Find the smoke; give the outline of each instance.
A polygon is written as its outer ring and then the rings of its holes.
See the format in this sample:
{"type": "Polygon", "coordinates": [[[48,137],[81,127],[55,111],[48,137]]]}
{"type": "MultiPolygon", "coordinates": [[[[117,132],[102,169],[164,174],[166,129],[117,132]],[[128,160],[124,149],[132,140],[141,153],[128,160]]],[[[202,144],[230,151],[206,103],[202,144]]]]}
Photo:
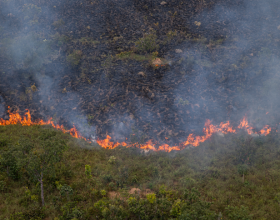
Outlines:
{"type": "MultiPolygon", "coordinates": [[[[180,59],[182,63],[181,70],[184,75],[184,82],[174,90],[176,111],[180,113],[180,117],[184,120],[188,120],[187,126],[184,129],[188,131],[192,130],[196,130],[200,127],[207,117],[217,123],[228,120],[232,122],[237,122],[246,115],[255,127],[259,128],[268,123],[274,124],[280,119],[278,114],[279,104],[278,96],[279,92],[279,48],[278,37],[280,32],[278,14],[276,8],[279,8],[279,2],[275,1],[247,1],[235,6],[227,5],[217,5],[211,10],[207,10],[194,17],[188,22],[192,29],[196,31],[200,36],[199,43],[184,43],[179,48],[184,48],[180,59]],[[193,112],[192,116],[187,112],[193,112]],[[205,42],[201,46],[201,41],[205,42]]],[[[165,83],[170,83],[170,79],[172,75],[172,71],[166,75],[165,83]]]]}
{"type": "MultiPolygon", "coordinates": [[[[198,4],[190,8],[187,4],[180,7],[171,1],[162,6],[159,1],[99,1],[95,2],[65,1],[38,1],[26,0],[19,3],[15,1],[1,1],[0,6],[1,53],[0,72],[1,79],[0,94],[6,99],[0,98],[0,117],[4,110],[4,105],[19,106],[22,111],[28,107],[33,109],[34,117],[47,119],[51,117],[58,123],[62,123],[70,127],[74,125],[86,137],[110,134],[116,140],[123,141],[137,135],[138,140],[151,138],[163,141],[170,140],[175,143],[185,140],[189,133],[200,133],[207,118],[217,124],[229,120],[236,125],[245,114],[257,129],[266,124],[273,125],[280,120],[278,99],[279,89],[279,38],[280,26],[278,15],[280,4],[277,0],[238,1],[218,2],[214,5],[202,8],[198,4]],[[151,28],[156,31],[159,57],[170,64],[156,69],[137,60],[122,61],[111,58],[122,52],[133,51],[137,40],[150,32],[151,28]],[[169,47],[162,43],[170,38],[169,47]]],[[[140,53],[138,57],[143,58],[144,53],[140,53]]]]}
{"type": "Polygon", "coordinates": [[[5,102],[3,98],[2,97],[1,95],[0,97],[0,118],[3,118],[5,111],[5,102]]]}
{"type": "MultiPolygon", "coordinates": [[[[3,73],[1,78],[9,82],[7,86],[1,88],[1,92],[5,93],[9,90],[13,90],[18,87],[21,89],[17,92],[18,102],[25,101],[36,105],[36,116],[39,118],[43,117],[45,120],[51,117],[57,123],[63,122],[66,126],[71,127],[74,125],[84,136],[88,137],[95,133],[95,127],[89,124],[85,115],[80,112],[78,106],[81,99],[78,93],[73,91],[67,91],[66,88],[61,88],[61,78],[64,77],[64,72],[67,66],[58,61],[61,56],[60,52],[61,48],[54,49],[53,40],[60,36],[57,32],[50,30],[52,26],[56,26],[63,25],[58,22],[53,23],[58,17],[54,10],[58,7],[54,5],[53,8],[47,7],[44,3],[40,6],[37,2],[31,0],[19,3],[12,1],[2,1],[1,16],[4,18],[1,23],[1,28],[8,32],[3,41],[7,44],[3,52],[8,57],[8,61],[12,64],[8,71],[3,73]],[[63,101],[59,103],[58,100],[63,101]]],[[[0,113],[5,110],[2,103],[1,103],[0,113]]],[[[1,102],[4,102],[1,96],[1,102]]]]}

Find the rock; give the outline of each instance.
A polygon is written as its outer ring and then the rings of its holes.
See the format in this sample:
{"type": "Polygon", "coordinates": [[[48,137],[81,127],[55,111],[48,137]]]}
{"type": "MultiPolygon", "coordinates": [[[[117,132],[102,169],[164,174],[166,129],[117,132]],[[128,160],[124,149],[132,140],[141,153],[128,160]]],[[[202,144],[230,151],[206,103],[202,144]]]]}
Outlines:
{"type": "Polygon", "coordinates": [[[177,53],[181,53],[184,52],[180,49],[175,49],[175,52],[177,53]]]}
{"type": "Polygon", "coordinates": [[[164,1],[163,1],[159,4],[164,5],[168,3],[164,1]]]}
{"type": "Polygon", "coordinates": [[[153,60],[152,64],[155,65],[162,65],[163,63],[160,58],[155,58],[157,59],[153,60]]]}
{"type": "Polygon", "coordinates": [[[142,72],[140,72],[137,74],[143,77],[146,77],[146,74],[145,73],[141,71],[142,72]]]}
{"type": "Polygon", "coordinates": [[[199,22],[195,21],[194,24],[199,27],[201,24],[201,22],[199,22]]]}

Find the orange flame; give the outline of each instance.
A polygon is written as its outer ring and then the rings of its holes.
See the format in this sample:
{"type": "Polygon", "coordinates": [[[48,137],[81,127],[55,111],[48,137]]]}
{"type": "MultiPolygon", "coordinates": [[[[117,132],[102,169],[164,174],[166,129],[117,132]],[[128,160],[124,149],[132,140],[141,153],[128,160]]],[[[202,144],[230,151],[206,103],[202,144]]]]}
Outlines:
{"type": "Polygon", "coordinates": [[[39,125],[51,125],[58,130],[60,130],[64,133],[68,133],[72,136],[76,138],[78,138],[86,140],[86,138],[82,137],[82,136],[76,128],[74,125],[70,130],[66,130],[63,125],[54,125],[54,124],[51,117],[48,121],[46,121],[40,120],[36,122],[32,122],[31,117],[30,111],[27,108],[26,111],[25,116],[21,117],[19,113],[18,112],[14,113],[11,113],[9,109],[11,107],[8,107],[8,109],[9,119],[7,120],[0,118],[0,125],[4,125],[20,124],[24,126],[39,125]]]}
{"type": "Polygon", "coordinates": [[[271,132],[271,127],[270,129],[268,125],[265,125],[263,129],[261,130],[260,131],[261,134],[266,136],[267,135],[271,132]]]}
{"type": "Polygon", "coordinates": [[[241,120],[239,127],[238,125],[239,130],[240,129],[244,129],[249,133],[247,134],[251,134],[250,135],[254,133],[252,130],[253,130],[253,126],[252,128],[248,123],[246,116],[241,120]]]}
{"type": "Polygon", "coordinates": [[[106,149],[113,149],[121,145],[123,146],[127,146],[128,145],[124,142],[120,143],[116,142],[116,143],[110,141],[111,137],[108,135],[107,134],[107,138],[103,140],[97,140],[96,142],[102,147],[106,149]]]}
{"type": "MultiPolygon", "coordinates": [[[[194,134],[189,134],[186,141],[178,146],[171,146],[167,144],[163,144],[157,147],[158,143],[153,143],[151,139],[144,144],[139,144],[137,143],[133,144],[129,144],[125,142],[120,143],[111,141],[111,138],[108,134],[105,140],[96,140],[97,143],[102,147],[106,149],[113,149],[119,146],[127,147],[136,147],[143,150],[162,151],[170,152],[174,150],[181,150],[185,148],[189,145],[191,145],[195,147],[209,139],[213,134],[219,132],[224,134],[231,133],[236,133],[236,130],[231,127],[229,121],[225,122],[226,123],[221,122],[219,126],[212,125],[210,120],[206,120],[205,124],[205,128],[203,129],[204,135],[200,136],[194,136],[194,134]]],[[[26,111],[25,116],[21,117],[19,113],[11,113],[9,107],[8,108],[9,119],[5,120],[0,118],[0,125],[4,126],[14,124],[20,124],[24,126],[39,125],[46,125],[48,124],[57,129],[65,133],[68,133],[72,136],[76,138],[83,139],[90,143],[92,143],[81,135],[74,125],[70,130],[65,129],[63,125],[55,125],[51,118],[47,121],[40,120],[32,123],[30,111],[27,108],[26,111]]],[[[248,121],[245,116],[240,122],[238,129],[245,129],[249,135],[258,134],[257,132],[253,132],[253,127],[249,125],[248,121]]],[[[259,133],[266,136],[271,132],[271,128],[266,124],[259,133]]],[[[167,136],[165,139],[168,140],[167,136]]]]}

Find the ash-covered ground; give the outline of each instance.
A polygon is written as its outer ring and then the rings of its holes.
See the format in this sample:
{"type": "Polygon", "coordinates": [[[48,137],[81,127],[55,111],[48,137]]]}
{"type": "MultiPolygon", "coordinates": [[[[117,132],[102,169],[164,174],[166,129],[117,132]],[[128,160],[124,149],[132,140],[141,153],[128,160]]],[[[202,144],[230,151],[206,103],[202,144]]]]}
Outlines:
{"type": "Polygon", "coordinates": [[[29,109],[34,119],[47,119],[52,117],[55,122],[70,127],[74,124],[86,138],[93,134],[102,139],[108,134],[115,140],[122,141],[126,140],[142,142],[149,139],[176,144],[185,140],[189,133],[201,134],[206,119],[211,119],[214,125],[229,120],[233,125],[237,125],[243,116],[247,115],[250,121],[257,129],[266,124],[276,126],[280,122],[279,107],[280,77],[279,73],[280,21],[279,16],[280,2],[275,0],[200,0],[187,1],[173,0],[160,1],[156,0],[66,0],[1,0],[0,5],[0,117],[7,118],[7,107],[11,106],[12,111],[18,111],[24,114],[25,109],[29,109]]]}

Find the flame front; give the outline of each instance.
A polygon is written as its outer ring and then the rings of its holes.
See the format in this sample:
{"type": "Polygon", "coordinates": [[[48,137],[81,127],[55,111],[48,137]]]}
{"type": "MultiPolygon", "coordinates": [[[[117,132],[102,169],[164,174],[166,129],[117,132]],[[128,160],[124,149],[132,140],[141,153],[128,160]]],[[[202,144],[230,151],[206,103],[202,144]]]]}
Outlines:
{"type": "MultiPolygon", "coordinates": [[[[106,149],[113,149],[119,146],[127,147],[136,147],[143,150],[162,151],[169,152],[175,150],[181,150],[189,146],[193,146],[195,147],[209,139],[214,133],[221,133],[225,134],[230,133],[236,133],[236,130],[231,127],[229,120],[225,123],[221,122],[219,126],[212,125],[210,120],[206,120],[204,130],[203,128],[204,135],[200,136],[196,136],[190,133],[185,142],[182,143],[178,146],[172,146],[165,144],[159,146],[151,140],[148,141],[144,144],[139,144],[137,143],[133,144],[129,144],[125,142],[120,143],[111,141],[111,138],[108,134],[105,140],[96,140],[97,143],[102,147],[106,149]]],[[[19,113],[11,113],[8,106],[9,119],[7,120],[0,118],[0,125],[4,126],[14,124],[20,124],[24,126],[41,125],[51,125],[56,129],[60,130],[65,133],[69,133],[73,137],[86,140],[88,142],[92,142],[87,139],[81,135],[74,125],[70,130],[65,129],[63,125],[55,125],[51,118],[47,121],[40,120],[36,122],[32,122],[30,112],[27,108],[26,111],[25,116],[21,117],[19,113]]],[[[271,131],[271,127],[265,125],[259,132],[254,132],[252,126],[250,126],[246,117],[244,117],[237,128],[246,130],[249,135],[257,135],[259,134],[267,136],[271,131]]]]}
{"type": "Polygon", "coordinates": [[[247,121],[246,115],[241,121],[238,127],[240,129],[244,129],[246,130],[248,134],[252,135],[254,133],[253,131],[253,127],[251,127],[248,123],[248,119],[247,121]]]}

